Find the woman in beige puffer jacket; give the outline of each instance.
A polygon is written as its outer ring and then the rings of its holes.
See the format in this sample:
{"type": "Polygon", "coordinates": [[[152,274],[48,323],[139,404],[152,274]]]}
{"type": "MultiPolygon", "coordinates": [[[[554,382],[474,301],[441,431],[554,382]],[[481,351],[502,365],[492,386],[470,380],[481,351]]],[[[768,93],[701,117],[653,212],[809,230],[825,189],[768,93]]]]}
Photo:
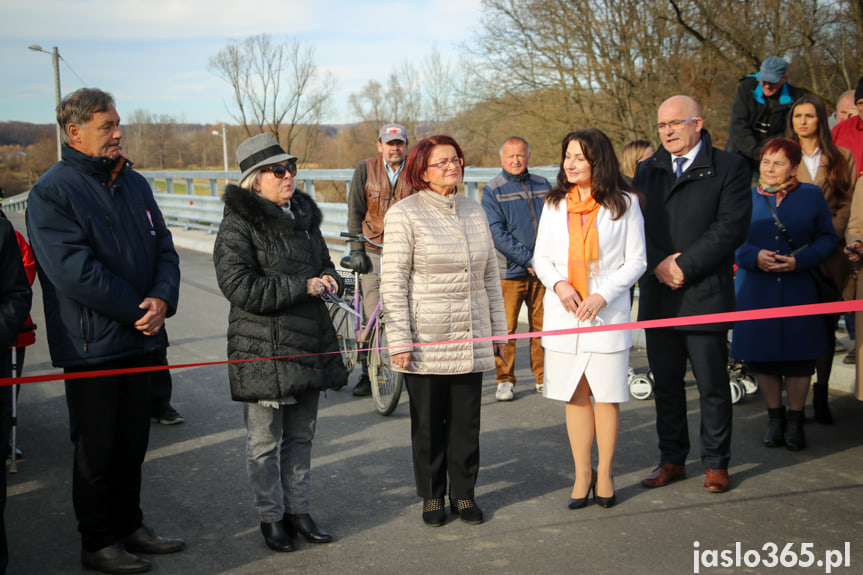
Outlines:
{"type": "Polygon", "coordinates": [[[393,368],[404,373],[410,399],[414,470],[418,495],[424,498],[423,519],[427,524],[437,526],[446,522],[444,502],[448,475],[451,510],[469,523],[482,523],[482,513],[474,501],[474,489],[479,466],[479,436],[482,372],[495,368],[494,354],[501,352],[506,339],[415,346],[423,343],[463,340],[507,334],[496,254],[485,214],[479,203],[457,194],[464,162],[463,153],[454,138],[438,135],[419,142],[409,154],[402,177],[419,192],[395,203],[385,215],[381,292],[393,368]]]}

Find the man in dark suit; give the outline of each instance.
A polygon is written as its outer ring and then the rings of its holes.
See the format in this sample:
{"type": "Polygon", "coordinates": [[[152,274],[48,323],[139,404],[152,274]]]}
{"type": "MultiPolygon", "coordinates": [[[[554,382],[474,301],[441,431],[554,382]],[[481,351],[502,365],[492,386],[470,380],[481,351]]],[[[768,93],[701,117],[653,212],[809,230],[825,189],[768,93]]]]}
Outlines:
{"type": "MultiPolygon", "coordinates": [[[[659,109],[657,127],[663,146],[650,159],[639,164],[633,183],[645,196],[645,229],[648,263],[647,271],[640,281],[639,321],[734,311],[733,263],[735,249],[745,240],[751,217],[750,171],[744,158],[712,147],[710,134],[704,129],[699,104],[688,96],[677,95],[665,101],[659,109]]],[[[700,395],[701,417],[701,459],[706,471],[705,490],[724,493],[729,487],[728,472],[732,425],[732,406],[727,367],[727,323],[646,330],[647,356],[655,379],[655,400],[661,464],[641,483],[647,487],[660,487],[685,476],[685,461],[689,451],[685,381],[687,358],[692,366],[700,395]]]]}

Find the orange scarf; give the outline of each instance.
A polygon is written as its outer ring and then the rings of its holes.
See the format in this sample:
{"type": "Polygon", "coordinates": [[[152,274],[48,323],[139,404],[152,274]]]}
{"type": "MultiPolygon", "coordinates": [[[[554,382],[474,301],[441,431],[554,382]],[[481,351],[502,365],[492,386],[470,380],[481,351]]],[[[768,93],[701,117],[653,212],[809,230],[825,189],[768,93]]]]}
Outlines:
{"type": "Polygon", "coordinates": [[[598,270],[598,233],[596,225],[596,219],[600,205],[590,196],[584,200],[580,200],[577,186],[573,186],[566,198],[567,203],[569,238],[568,267],[568,280],[583,300],[588,294],[588,275],[595,275],[598,270]]]}

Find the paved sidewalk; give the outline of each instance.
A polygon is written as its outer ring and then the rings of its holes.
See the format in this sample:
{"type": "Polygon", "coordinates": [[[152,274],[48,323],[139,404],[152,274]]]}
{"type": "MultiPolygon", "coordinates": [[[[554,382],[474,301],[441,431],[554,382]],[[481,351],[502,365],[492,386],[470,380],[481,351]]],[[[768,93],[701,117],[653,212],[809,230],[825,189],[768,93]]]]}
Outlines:
{"type": "MultiPolygon", "coordinates": [[[[481,467],[476,495],[488,522],[474,527],[453,519],[441,528],[426,527],[420,519],[421,503],[413,488],[407,396],[389,418],[376,414],[369,398],[353,398],[348,388],[322,396],[312,467],[312,514],[321,526],[335,534],[335,543],[315,546],[301,540],[292,554],[270,552],[261,538],[244,466],[244,430],[241,405],[231,401],[224,365],[174,371],[174,404],[187,421],[178,427],[153,424],[141,495],[146,522],[165,535],[185,537],[188,549],[175,555],[152,557],[156,574],[206,575],[471,573],[476,574],[682,574],[695,572],[697,555],[699,573],[729,574],[826,573],[827,551],[850,549],[850,566],[833,567],[831,572],[845,575],[863,572],[863,404],[842,391],[830,392],[835,426],[806,425],[809,448],[800,452],[765,448],[761,442],[767,420],[761,398],[753,395],[735,407],[731,470],[732,489],[726,494],[706,493],[698,453],[698,396],[693,384],[688,389],[690,435],[695,446],[687,463],[688,478],[660,489],[646,490],[638,482],[657,465],[654,402],[632,400],[622,406],[620,435],[615,467],[618,505],[608,510],[592,503],[575,512],[565,507],[574,480],[562,405],[534,393],[526,355],[527,341],[518,342],[516,401],[496,402],[492,373],[486,374],[482,399],[481,467]],[[769,561],[770,544],[799,553],[811,543],[815,562],[810,568],[746,566],[742,559],[769,561]],[[709,567],[713,549],[733,554],[739,542],[742,566],[709,567]]],[[[9,575],[85,574],[79,563],[80,543],[71,502],[72,453],[62,381],[25,385],[20,394],[19,443],[25,454],[17,474],[10,475],[6,516],[10,553],[9,575]]],[[[181,248],[182,286],[178,314],[167,323],[173,339],[168,361],[176,364],[224,360],[228,305],[216,287],[211,256],[181,248]]],[[[56,373],[48,358],[38,283],[34,309],[38,342],[28,350],[24,374],[56,373]]],[[[643,352],[635,350],[631,362],[637,370],[647,369],[643,352]]]]}

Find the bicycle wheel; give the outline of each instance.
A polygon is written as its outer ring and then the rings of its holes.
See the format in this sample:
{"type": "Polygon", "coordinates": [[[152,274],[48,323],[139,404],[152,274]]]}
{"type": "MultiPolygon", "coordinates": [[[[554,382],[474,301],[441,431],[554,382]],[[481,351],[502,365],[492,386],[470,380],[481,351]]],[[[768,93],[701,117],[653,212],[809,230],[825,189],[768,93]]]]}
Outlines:
{"type": "Polygon", "coordinates": [[[337,305],[332,305],[330,314],[336,333],[342,358],[344,363],[345,368],[348,374],[352,372],[358,361],[358,344],[356,336],[356,328],[354,316],[337,305]]]}
{"type": "MultiPolygon", "coordinates": [[[[390,366],[390,355],[387,349],[369,352],[368,364],[372,393],[376,409],[382,415],[386,416],[392,413],[397,406],[400,398],[404,377],[404,373],[393,371],[390,366]]],[[[378,327],[373,348],[388,346],[384,324],[380,323],[378,327]]]]}

